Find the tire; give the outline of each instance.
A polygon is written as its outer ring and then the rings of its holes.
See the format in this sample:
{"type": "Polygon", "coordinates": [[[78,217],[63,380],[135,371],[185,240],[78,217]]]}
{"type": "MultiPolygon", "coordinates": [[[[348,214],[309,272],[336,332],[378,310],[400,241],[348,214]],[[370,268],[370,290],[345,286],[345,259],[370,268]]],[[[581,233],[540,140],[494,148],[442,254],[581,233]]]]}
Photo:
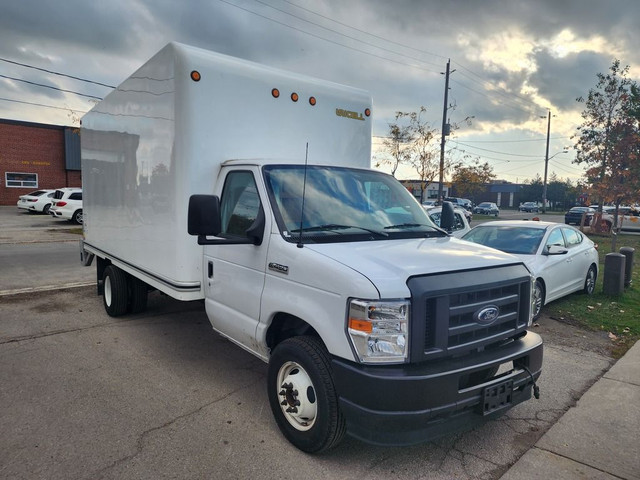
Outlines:
{"type": "Polygon", "coordinates": [[[597,276],[597,272],[595,266],[591,265],[586,275],[584,286],[583,290],[585,294],[590,295],[594,293],[597,276]]]}
{"type": "Polygon", "coordinates": [[[49,214],[49,209],[50,211],[51,204],[48,204],[44,206],[42,212],[47,215],[49,214]]]}
{"type": "Polygon", "coordinates": [[[129,298],[127,311],[134,314],[143,312],[147,309],[148,293],[148,287],[146,283],[133,276],[129,276],[129,298]]]}
{"type": "Polygon", "coordinates": [[[532,320],[535,321],[539,319],[542,309],[544,305],[545,295],[545,288],[543,284],[540,280],[536,280],[534,288],[533,316],[532,320]]]}
{"type": "Polygon", "coordinates": [[[122,315],[127,312],[129,301],[129,297],[128,276],[124,271],[112,265],[105,267],[103,278],[103,303],[106,311],[110,316],[115,317],[122,315]]]}
{"type": "Polygon", "coordinates": [[[83,214],[82,210],[78,210],[74,212],[74,213],[71,220],[75,223],[81,225],[83,224],[83,214]]]}
{"type": "Polygon", "coordinates": [[[302,451],[309,453],[318,453],[336,446],[342,439],[346,430],[345,420],[339,408],[337,395],[333,381],[329,355],[321,341],[315,337],[301,336],[287,339],[281,343],[274,349],[269,363],[267,380],[268,384],[267,388],[270,405],[277,424],[286,439],[302,451]]]}

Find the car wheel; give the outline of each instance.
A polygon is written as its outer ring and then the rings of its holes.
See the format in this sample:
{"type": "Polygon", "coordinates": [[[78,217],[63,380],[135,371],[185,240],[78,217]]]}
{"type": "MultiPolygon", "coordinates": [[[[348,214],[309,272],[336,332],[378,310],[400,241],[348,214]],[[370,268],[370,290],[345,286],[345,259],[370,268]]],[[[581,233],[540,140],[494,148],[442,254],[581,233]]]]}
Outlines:
{"type": "Polygon", "coordinates": [[[72,221],[75,223],[80,225],[83,224],[83,214],[82,210],[78,210],[73,214],[72,219],[72,221]]]}
{"type": "Polygon", "coordinates": [[[591,265],[588,271],[586,276],[584,286],[584,290],[583,288],[585,294],[590,295],[594,293],[595,289],[597,274],[595,266],[591,265]]]}
{"type": "Polygon", "coordinates": [[[307,336],[288,338],[275,348],[269,362],[268,373],[268,395],[271,408],[276,421],[282,433],[294,446],[307,453],[317,453],[332,448],[340,442],[345,432],[345,421],[338,404],[338,398],[332,378],[329,354],[319,339],[307,336]]]}
{"type": "Polygon", "coordinates": [[[52,205],[48,204],[44,206],[42,212],[45,214],[49,214],[49,211],[51,206],[52,205]]]}
{"type": "Polygon", "coordinates": [[[110,316],[116,317],[126,313],[129,302],[129,297],[128,278],[126,272],[112,265],[105,267],[103,278],[103,302],[105,309],[110,316]]]}
{"type": "Polygon", "coordinates": [[[537,320],[540,316],[542,308],[544,305],[545,293],[545,289],[543,284],[540,280],[536,280],[534,288],[533,309],[533,321],[537,320]]]}
{"type": "Polygon", "coordinates": [[[148,297],[148,287],[146,283],[133,276],[129,276],[129,283],[130,293],[128,305],[128,311],[133,314],[145,311],[147,307],[148,297]]]}

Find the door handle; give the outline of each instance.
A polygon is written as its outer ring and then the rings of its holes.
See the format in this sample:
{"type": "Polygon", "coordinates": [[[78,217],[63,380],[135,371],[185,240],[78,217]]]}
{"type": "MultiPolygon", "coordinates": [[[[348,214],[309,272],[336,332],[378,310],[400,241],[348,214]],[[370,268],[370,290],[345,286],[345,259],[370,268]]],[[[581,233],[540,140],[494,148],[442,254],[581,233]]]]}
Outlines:
{"type": "Polygon", "coordinates": [[[213,263],[214,262],[210,261],[208,263],[208,278],[210,278],[210,280],[213,276],[213,263]]]}

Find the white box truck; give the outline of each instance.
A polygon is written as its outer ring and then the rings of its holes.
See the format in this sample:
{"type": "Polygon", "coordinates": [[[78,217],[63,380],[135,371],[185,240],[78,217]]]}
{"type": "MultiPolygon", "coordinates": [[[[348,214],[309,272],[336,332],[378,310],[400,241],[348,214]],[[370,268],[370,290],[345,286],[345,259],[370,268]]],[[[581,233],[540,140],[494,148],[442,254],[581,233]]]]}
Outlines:
{"type": "Polygon", "coordinates": [[[407,445],[425,441],[497,416],[530,397],[542,365],[542,340],[527,329],[531,322],[532,278],[523,264],[510,255],[458,240],[435,226],[415,199],[394,177],[371,169],[371,99],[367,92],[171,42],[83,117],[81,130],[84,215],[83,262],[88,265],[96,258],[98,287],[108,314],[114,316],[145,310],[148,292],[156,289],[179,300],[202,299],[213,329],[268,363],[267,396],[277,424],[287,440],[305,452],[320,452],[337,444],[345,433],[377,445],[407,445]]]}

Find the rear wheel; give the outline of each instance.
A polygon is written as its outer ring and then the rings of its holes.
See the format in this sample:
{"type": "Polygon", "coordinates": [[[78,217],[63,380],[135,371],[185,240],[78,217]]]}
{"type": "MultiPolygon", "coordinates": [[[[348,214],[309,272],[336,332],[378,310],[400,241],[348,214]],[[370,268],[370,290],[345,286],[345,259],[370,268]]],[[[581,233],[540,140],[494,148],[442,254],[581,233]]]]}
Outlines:
{"type": "Polygon", "coordinates": [[[147,309],[148,291],[148,287],[146,283],[133,276],[129,276],[129,283],[130,295],[128,305],[128,311],[131,313],[140,313],[147,309]]]}
{"type": "Polygon", "coordinates": [[[122,315],[127,312],[129,294],[128,283],[128,278],[126,273],[113,265],[110,265],[105,268],[103,278],[103,301],[105,309],[110,316],[116,317],[122,315]]]}
{"type": "Polygon", "coordinates": [[[588,295],[594,294],[597,275],[596,268],[592,265],[589,269],[586,276],[583,291],[588,295]]]}
{"type": "Polygon", "coordinates": [[[274,350],[269,363],[268,376],[268,394],[270,405],[276,421],[283,435],[295,446],[301,450],[310,453],[317,453],[332,448],[340,442],[345,432],[345,421],[338,405],[338,399],[331,372],[329,355],[322,343],[315,337],[302,336],[288,339],[279,344],[274,350]]]}
{"type": "Polygon", "coordinates": [[[48,204],[44,206],[42,212],[45,214],[49,214],[50,206],[52,205],[48,204]]]}
{"type": "Polygon", "coordinates": [[[83,224],[83,214],[82,210],[75,211],[72,217],[72,221],[77,224],[83,224]]]}

